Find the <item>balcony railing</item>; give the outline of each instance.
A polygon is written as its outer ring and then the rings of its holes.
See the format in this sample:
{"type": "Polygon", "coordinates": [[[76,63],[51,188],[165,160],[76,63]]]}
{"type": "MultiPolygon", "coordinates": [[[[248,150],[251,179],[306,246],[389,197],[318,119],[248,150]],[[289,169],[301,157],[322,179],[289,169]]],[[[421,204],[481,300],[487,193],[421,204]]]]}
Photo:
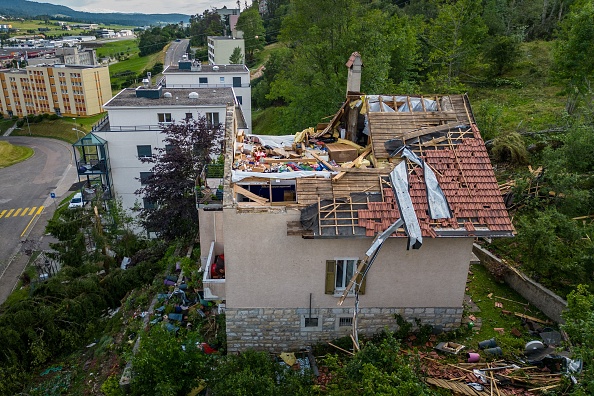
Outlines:
{"type": "Polygon", "coordinates": [[[208,257],[205,265],[203,277],[203,282],[204,300],[226,300],[225,279],[215,279],[211,278],[211,268],[214,262],[215,256],[215,243],[216,242],[212,241],[210,247],[208,257]]]}

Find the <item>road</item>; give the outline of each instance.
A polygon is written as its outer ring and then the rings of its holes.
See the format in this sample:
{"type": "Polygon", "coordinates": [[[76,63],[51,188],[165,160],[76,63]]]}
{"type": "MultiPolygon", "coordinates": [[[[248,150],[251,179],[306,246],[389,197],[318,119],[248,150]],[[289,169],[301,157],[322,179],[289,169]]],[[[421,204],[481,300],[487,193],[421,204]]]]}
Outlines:
{"type": "Polygon", "coordinates": [[[182,57],[185,54],[189,44],[190,39],[182,39],[179,41],[173,41],[169,47],[166,53],[165,58],[165,63],[164,67],[171,65],[175,65],[182,57]]]}
{"type": "Polygon", "coordinates": [[[56,204],[68,194],[68,189],[77,179],[73,159],[72,147],[68,144],[59,140],[28,137],[10,137],[0,137],[13,144],[28,146],[34,149],[34,155],[26,161],[17,164],[0,170],[0,302],[4,300],[3,296],[11,289],[27,261],[23,259],[21,249],[29,247],[20,242],[27,240],[34,241],[33,244],[38,244],[43,236],[47,219],[51,218],[55,209],[54,199],[49,198],[52,191],[56,194],[56,204]]]}

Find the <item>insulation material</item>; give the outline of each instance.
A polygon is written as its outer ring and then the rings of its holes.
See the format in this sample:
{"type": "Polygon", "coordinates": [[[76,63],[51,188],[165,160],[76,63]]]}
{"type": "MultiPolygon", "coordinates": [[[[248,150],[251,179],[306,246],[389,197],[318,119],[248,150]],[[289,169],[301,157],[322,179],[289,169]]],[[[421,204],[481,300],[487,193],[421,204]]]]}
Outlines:
{"type": "Polygon", "coordinates": [[[422,234],[412,201],[408,191],[409,187],[408,179],[407,164],[405,160],[399,163],[390,174],[390,178],[400,213],[404,222],[404,226],[409,239],[408,248],[419,249],[422,244],[422,234]]]}
{"type": "Polygon", "coordinates": [[[252,172],[232,170],[231,182],[236,183],[241,181],[247,178],[274,179],[293,179],[307,177],[321,177],[326,179],[330,178],[339,172],[319,171],[298,171],[286,172],[270,173],[252,172]]]}
{"type": "Polygon", "coordinates": [[[406,158],[418,165],[423,169],[424,178],[426,187],[428,204],[429,208],[429,213],[432,219],[438,219],[451,218],[452,214],[446,198],[442,190],[432,169],[414,153],[407,148],[405,148],[402,153],[401,156],[406,158]]]}

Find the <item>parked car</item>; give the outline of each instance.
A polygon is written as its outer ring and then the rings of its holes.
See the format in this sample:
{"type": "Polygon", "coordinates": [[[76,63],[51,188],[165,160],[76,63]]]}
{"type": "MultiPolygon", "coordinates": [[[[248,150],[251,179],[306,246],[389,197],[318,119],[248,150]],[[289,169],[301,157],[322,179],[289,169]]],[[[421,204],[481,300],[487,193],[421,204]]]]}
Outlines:
{"type": "Polygon", "coordinates": [[[69,209],[80,208],[82,208],[84,205],[82,194],[79,192],[80,193],[76,193],[71,200],[68,206],[69,209]]]}

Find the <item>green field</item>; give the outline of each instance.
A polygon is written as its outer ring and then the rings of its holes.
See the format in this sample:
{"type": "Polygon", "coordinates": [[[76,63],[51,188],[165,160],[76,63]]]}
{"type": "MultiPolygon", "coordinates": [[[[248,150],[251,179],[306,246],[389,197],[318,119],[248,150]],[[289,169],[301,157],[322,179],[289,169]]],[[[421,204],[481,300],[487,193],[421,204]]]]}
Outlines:
{"type": "MultiPolygon", "coordinates": [[[[63,30],[61,26],[58,25],[58,22],[66,22],[71,25],[82,24],[78,22],[61,21],[53,19],[46,22],[42,20],[6,20],[1,23],[12,25],[12,28],[18,31],[15,33],[10,33],[11,37],[25,35],[34,33],[27,32],[27,30],[35,30],[34,34],[42,34],[50,36],[75,35],[79,35],[86,31],[82,29],[63,30]],[[49,31],[39,31],[38,28],[49,28],[49,31]]],[[[105,25],[114,30],[129,29],[133,29],[133,27],[116,25],[105,25]]]]}
{"type": "MultiPolygon", "coordinates": [[[[168,47],[167,45],[161,52],[142,57],[139,57],[138,52],[138,46],[136,42],[134,42],[134,46],[131,51],[133,54],[128,59],[114,63],[109,65],[110,76],[112,88],[112,92],[114,95],[121,90],[120,88],[122,84],[126,82],[130,77],[137,76],[142,73],[143,75],[154,66],[157,62],[164,63],[165,54],[168,47]]],[[[125,42],[130,42],[126,40],[125,42]]]]}
{"type": "Polygon", "coordinates": [[[105,43],[100,47],[96,49],[97,54],[98,58],[109,57],[114,57],[118,54],[132,55],[136,55],[139,53],[138,44],[136,39],[132,39],[128,40],[121,40],[110,42],[105,43]]]}

